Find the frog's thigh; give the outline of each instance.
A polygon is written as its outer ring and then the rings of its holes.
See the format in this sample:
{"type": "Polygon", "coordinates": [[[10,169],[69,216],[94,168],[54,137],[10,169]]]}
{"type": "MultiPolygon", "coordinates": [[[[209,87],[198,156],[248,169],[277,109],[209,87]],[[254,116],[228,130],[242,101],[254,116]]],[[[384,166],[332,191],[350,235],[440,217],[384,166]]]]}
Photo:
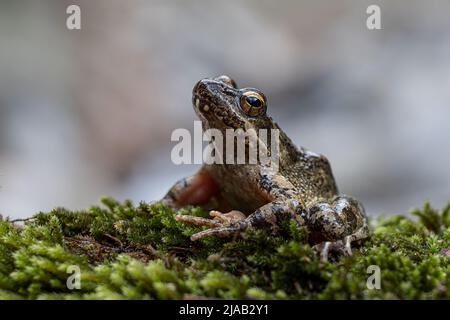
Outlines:
{"type": "Polygon", "coordinates": [[[165,196],[162,201],[171,206],[180,207],[188,205],[200,205],[208,203],[211,199],[213,197],[219,194],[219,189],[217,184],[206,170],[200,170],[198,173],[190,177],[179,180],[168,192],[165,196]]]}
{"type": "Polygon", "coordinates": [[[331,241],[335,241],[345,239],[350,242],[356,241],[368,237],[368,232],[367,219],[363,207],[355,199],[345,196],[336,196],[331,203],[325,202],[318,202],[309,207],[308,212],[308,227],[312,234],[312,242],[331,241]]]}

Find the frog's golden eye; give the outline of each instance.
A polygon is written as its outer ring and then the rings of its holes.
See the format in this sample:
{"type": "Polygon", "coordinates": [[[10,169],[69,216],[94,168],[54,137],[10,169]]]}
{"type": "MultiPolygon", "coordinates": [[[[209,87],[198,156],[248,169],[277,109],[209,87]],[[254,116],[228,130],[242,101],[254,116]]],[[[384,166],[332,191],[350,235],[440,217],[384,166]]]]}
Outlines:
{"type": "Polygon", "coordinates": [[[241,109],[249,116],[253,116],[253,117],[262,115],[266,112],[266,108],[267,108],[265,99],[260,93],[253,91],[246,91],[241,95],[240,102],[241,109]]]}

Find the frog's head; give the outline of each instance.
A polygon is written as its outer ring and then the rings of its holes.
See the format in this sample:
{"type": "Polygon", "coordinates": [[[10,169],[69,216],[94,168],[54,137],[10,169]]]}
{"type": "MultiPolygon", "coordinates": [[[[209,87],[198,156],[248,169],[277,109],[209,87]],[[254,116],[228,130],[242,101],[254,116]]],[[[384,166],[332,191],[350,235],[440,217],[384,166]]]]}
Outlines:
{"type": "Polygon", "coordinates": [[[193,101],[194,109],[206,128],[226,129],[231,128],[236,129],[240,128],[245,129],[252,128],[269,128],[271,125],[271,119],[266,115],[267,105],[267,101],[265,95],[257,89],[249,88],[239,89],[231,78],[227,76],[220,76],[213,79],[204,79],[199,81],[195,86],[193,90],[193,101]]]}

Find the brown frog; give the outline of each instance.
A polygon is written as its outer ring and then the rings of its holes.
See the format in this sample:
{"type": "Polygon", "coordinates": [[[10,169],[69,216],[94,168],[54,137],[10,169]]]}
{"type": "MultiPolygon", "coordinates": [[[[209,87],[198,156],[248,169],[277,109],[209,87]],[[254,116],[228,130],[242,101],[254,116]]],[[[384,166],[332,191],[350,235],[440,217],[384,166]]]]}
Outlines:
{"type": "MultiPolygon", "coordinates": [[[[339,193],[327,158],[312,152],[302,147],[298,148],[267,114],[267,101],[265,95],[257,89],[249,88],[239,89],[231,78],[223,76],[212,79],[205,79],[198,82],[193,89],[193,103],[195,111],[201,120],[204,130],[214,128],[223,132],[227,129],[256,129],[279,130],[279,164],[277,170],[261,170],[261,164],[204,164],[196,175],[181,180],[174,185],[162,200],[166,204],[174,208],[190,205],[198,205],[211,209],[210,214],[214,219],[209,219],[186,215],[177,215],[175,220],[211,227],[192,236],[193,241],[209,236],[222,237],[231,237],[242,236],[245,230],[252,228],[268,228],[274,232],[278,230],[281,221],[291,219],[308,228],[311,243],[321,250],[322,258],[327,259],[330,250],[336,250],[351,256],[351,242],[366,239],[370,235],[367,220],[363,207],[357,200],[339,193]]],[[[265,143],[270,154],[270,143],[265,143]]]]}

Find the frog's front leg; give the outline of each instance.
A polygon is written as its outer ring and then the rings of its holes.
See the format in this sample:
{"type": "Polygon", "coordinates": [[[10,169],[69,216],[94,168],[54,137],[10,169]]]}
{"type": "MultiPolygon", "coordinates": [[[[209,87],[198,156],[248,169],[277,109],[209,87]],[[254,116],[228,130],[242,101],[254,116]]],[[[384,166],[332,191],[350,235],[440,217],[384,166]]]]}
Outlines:
{"type": "Polygon", "coordinates": [[[246,229],[253,228],[264,228],[276,231],[279,227],[279,222],[289,219],[295,216],[300,217],[299,212],[303,207],[297,199],[297,195],[292,184],[283,177],[277,175],[275,176],[262,176],[260,180],[260,188],[272,201],[262,206],[247,217],[239,211],[235,210],[228,213],[223,213],[216,211],[211,211],[210,214],[214,219],[206,219],[185,215],[177,215],[175,220],[192,223],[198,225],[205,225],[213,228],[205,230],[195,234],[191,237],[193,241],[212,236],[219,237],[228,237],[241,236],[246,229]]]}
{"type": "Polygon", "coordinates": [[[306,220],[313,242],[320,243],[316,246],[321,252],[322,260],[327,260],[329,251],[333,250],[340,251],[348,255],[352,255],[351,244],[352,242],[364,239],[369,236],[369,231],[367,219],[364,209],[358,201],[350,197],[344,196],[337,196],[330,202],[318,202],[314,203],[308,207],[308,212],[306,220]]]}
{"type": "Polygon", "coordinates": [[[176,221],[183,221],[199,225],[211,226],[212,228],[197,233],[191,236],[191,240],[195,241],[203,238],[212,236],[225,238],[242,236],[245,230],[252,228],[263,228],[275,231],[279,228],[279,222],[290,218],[294,209],[292,206],[285,202],[274,201],[267,204],[258,209],[247,217],[239,220],[235,219],[228,220],[229,215],[238,213],[244,215],[238,211],[232,211],[225,214],[219,213],[221,217],[217,218],[217,213],[215,219],[206,219],[182,215],[176,215],[176,221]],[[220,222],[220,220],[225,220],[224,222],[220,222]]]}

